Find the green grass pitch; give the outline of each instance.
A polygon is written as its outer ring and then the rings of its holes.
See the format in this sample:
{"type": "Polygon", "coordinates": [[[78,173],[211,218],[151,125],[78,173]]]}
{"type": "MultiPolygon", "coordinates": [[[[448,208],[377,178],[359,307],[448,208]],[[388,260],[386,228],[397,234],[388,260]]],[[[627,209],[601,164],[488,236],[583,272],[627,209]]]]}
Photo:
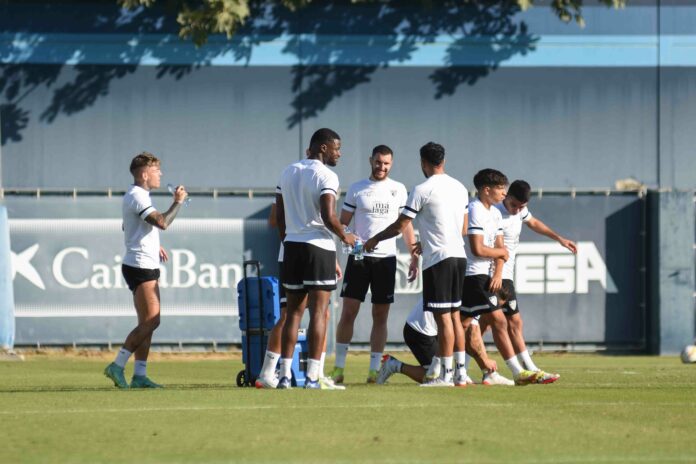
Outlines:
{"type": "MultiPolygon", "coordinates": [[[[229,462],[308,463],[331,462],[386,463],[649,463],[696,462],[696,365],[683,365],[677,357],[578,355],[539,355],[534,358],[542,368],[562,373],[557,384],[514,387],[420,388],[403,376],[394,376],[387,386],[364,385],[368,356],[361,355],[348,357],[347,391],[271,391],[236,387],[233,380],[242,366],[238,359],[163,359],[150,362],[149,374],[168,388],[158,391],[119,391],[111,386],[101,372],[110,358],[31,356],[24,362],[0,362],[0,463],[60,462],[83,463],[113,462],[229,462]]],[[[498,357],[503,375],[509,374],[498,357]]]]}

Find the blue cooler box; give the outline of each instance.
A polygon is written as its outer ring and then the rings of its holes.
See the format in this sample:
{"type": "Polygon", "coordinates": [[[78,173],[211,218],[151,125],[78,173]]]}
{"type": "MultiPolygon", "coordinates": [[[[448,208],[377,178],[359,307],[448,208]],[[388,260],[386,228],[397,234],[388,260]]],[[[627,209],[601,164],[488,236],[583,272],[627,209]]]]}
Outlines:
{"type": "MultiPolygon", "coordinates": [[[[259,263],[255,261],[248,261],[244,263],[245,269],[245,276],[237,285],[239,316],[239,327],[242,333],[242,352],[245,369],[237,374],[237,386],[253,386],[260,373],[264,359],[270,331],[278,321],[280,317],[279,288],[278,278],[272,277],[246,277],[246,266],[251,265],[256,267],[259,273],[259,263]]],[[[305,330],[301,329],[298,334],[298,338],[293,355],[292,371],[293,377],[292,382],[293,386],[303,387],[305,383],[307,356],[307,344],[305,330]]]]}

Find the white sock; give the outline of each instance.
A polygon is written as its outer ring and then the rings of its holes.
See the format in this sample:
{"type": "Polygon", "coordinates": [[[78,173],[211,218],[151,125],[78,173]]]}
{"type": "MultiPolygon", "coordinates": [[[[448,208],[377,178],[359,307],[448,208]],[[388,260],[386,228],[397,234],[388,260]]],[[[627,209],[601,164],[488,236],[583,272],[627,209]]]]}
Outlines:
{"type": "Polygon", "coordinates": [[[319,370],[320,377],[324,377],[324,372],[326,352],[322,352],[320,359],[320,363],[319,370]]]}
{"type": "Polygon", "coordinates": [[[505,360],[506,363],[508,367],[511,371],[514,377],[517,377],[523,369],[516,357],[513,356],[512,358],[505,360]]]}
{"type": "Polygon", "coordinates": [[[341,368],[345,368],[346,357],[349,348],[349,344],[340,343],[336,343],[335,349],[336,353],[335,366],[341,368]]]}
{"type": "Polygon", "coordinates": [[[139,360],[135,360],[134,365],[135,370],[134,371],[134,375],[137,376],[146,376],[147,361],[139,360]]]}
{"type": "Polygon", "coordinates": [[[441,358],[437,356],[433,356],[431,363],[426,373],[426,377],[432,378],[439,377],[440,375],[441,361],[442,363],[441,358]]]}
{"type": "Polygon", "coordinates": [[[453,359],[452,355],[447,357],[442,357],[442,369],[441,376],[444,381],[449,382],[453,381],[453,359]]]}
{"type": "Polygon", "coordinates": [[[309,358],[307,362],[307,376],[308,380],[315,381],[319,380],[319,369],[321,361],[316,359],[309,358]]]}
{"type": "Polygon", "coordinates": [[[281,358],[280,369],[280,378],[285,377],[289,379],[290,381],[292,378],[292,358],[281,358]]]}
{"type": "Polygon", "coordinates": [[[265,355],[263,364],[260,376],[267,378],[272,378],[277,364],[281,354],[272,352],[267,350],[265,355]]]}
{"type": "Polygon", "coordinates": [[[455,352],[454,355],[455,370],[459,371],[463,371],[466,372],[466,354],[463,350],[459,352],[455,352]]]}
{"type": "Polygon", "coordinates": [[[121,348],[118,353],[116,358],[114,362],[117,365],[122,368],[124,368],[129,358],[133,354],[124,348],[121,348]]]}
{"type": "Polygon", "coordinates": [[[382,352],[371,352],[370,355],[370,363],[369,370],[372,371],[377,371],[380,369],[380,365],[382,356],[382,352]]]}
{"type": "Polygon", "coordinates": [[[538,371],[540,370],[535,364],[532,360],[528,350],[525,350],[516,355],[518,360],[526,369],[534,371],[538,371]]]}

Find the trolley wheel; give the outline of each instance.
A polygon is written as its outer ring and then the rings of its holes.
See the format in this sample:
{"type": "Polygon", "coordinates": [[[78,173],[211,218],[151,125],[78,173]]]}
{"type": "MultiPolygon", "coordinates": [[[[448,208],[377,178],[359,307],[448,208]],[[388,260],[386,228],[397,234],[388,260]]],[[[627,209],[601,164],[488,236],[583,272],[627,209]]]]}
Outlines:
{"type": "Polygon", "coordinates": [[[243,387],[247,385],[246,376],[245,370],[242,370],[237,374],[236,381],[238,387],[243,387]]]}

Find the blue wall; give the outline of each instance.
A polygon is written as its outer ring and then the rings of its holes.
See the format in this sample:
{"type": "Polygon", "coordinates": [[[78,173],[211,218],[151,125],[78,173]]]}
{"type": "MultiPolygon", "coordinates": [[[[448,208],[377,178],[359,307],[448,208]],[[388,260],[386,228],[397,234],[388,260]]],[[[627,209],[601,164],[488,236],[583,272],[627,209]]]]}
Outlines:
{"type": "Polygon", "coordinates": [[[129,181],[127,166],[131,157],[145,148],[163,157],[165,177],[200,189],[241,187],[272,188],[283,165],[301,157],[311,132],[322,126],[334,127],[344,138],[344,156],[337,170],[344,186],[366,175],[366,159],[372,146],[383,142],[395,149],[397,160],[393,175],[410,186],[421,180],[416,151],[425,141],[436,140],[447,146],[449,170],[470,186],[473,173],[485,166],[499,167],[513,178],[525,178],[536,188],[607,188],[620,178],[634,177],[652,187],[696,188],[695,132],[690,128],[696,117],[696,2],[633,1],[622,11],[590,3],[584,10],[587,28],[560,23],[546,6],[521,13],[514,5],[507,9],[418,10],[386,4],[358,8],[317,6],[294,13],[272,7],[229,42],[217,36],[200,49],[177,39],[174,18],[156,10],[121,11],[108,4],[79,3],[82,14],[75,15],[75,5],[7,4],[0,6],[0,98],[2,109],[2,186],[6,188],[122,189],[129,181]]]}

